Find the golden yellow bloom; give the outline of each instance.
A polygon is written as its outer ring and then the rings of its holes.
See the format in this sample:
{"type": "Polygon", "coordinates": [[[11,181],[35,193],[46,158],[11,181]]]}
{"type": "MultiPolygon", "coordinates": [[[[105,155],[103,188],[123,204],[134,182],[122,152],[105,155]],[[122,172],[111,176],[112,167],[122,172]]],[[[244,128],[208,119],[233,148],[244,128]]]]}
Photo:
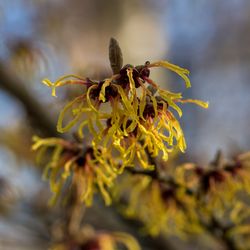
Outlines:
{"type": "MultiPolygon", "coordinates": [[[[250,208],[248,204],[242,200],[239,195],[249,194],[250,180],[249,176],[250,158],[250,154],[246,153],[237,157],[235,161],[226,161],[220,166],[212,164],[203,168],[192,163],[188,163],[170,168],[165,169],[163,173],[159,173],[155,175],[150,172],[131,171],[132,174],[123,174],[123,176],[118,178],[117,185],[114,185],[113,192],[114,199],[120,204],[123,200],[123,205],[120,205],[121,212],[126,216],[141,221],[144,225],[143,231],[154,236],[163,233],[171,234],[183,237],[190,233],[206,233],[207,229],[214,226],[214,219],[223,226],[231,226],[226,228],[228,236],[233,238],[233,234],[237,233],[242,240],[245,235],[250,236],[250,228],[248,224],[250,213],[250,208]]],[[[241,242],[237,239],[237,244],[241,242]]]]}
{"type": "MultiPolygon", "coordinates": [[[[183,99],[181,93],[174,93],[159,88],[153,80],[149,78],[150,72],[150,68],[157,67],[164,67],[174,72],[183,78],[187,88],[191,86],[188,76],[189,71],[166,61],[161,61],[153,63],[146,62],[144,65],[134,67],[131,65],[125,65],[118,74],[114,75],[107,79],[98,82],[72,75],[66,76],[59,79],[53,83],[46,79],[43,83],[52,88],[52,95],[56,97],[56,88],[62,86],[72,84],[82,84],[85,88],[83,94],[70,102],[64,107],[59,116],[57,128],[59,132],[63,133],[69,131],[74,125],[79,124],[78,129],[78,133],[81,138],[83,137],[82,129],[86,126],[92,136],[92,146],[95,152],[101,149],[116,158],[117,162],[117,172],[121,173],[125,166],[131,166],[135,164],[144,168],[152,168],[149,163],[146,150],[153,158],[161,154],[162,160],[167,160],[169,152],[177,148],[184,153],[186,148],[186,144],[183,132],[177,119],[172,111],[176,110],[180,117],[183,113],[177,103],[195,103],[207,109],[208,104],[201,101],[189,99],[183,99]],[[64,118],[66,114],[71,115],[72,119],[67,125],[63,125],[64,118]]],[[[102,155],[102,160],[104,160],[105,155],[102,155]]]]}
{"type": "Polygon", "coordinates": [[[53,150],[51,157],[48,162],[44,171],[44,178],[50,180],[50,187],[54,195],[51,200],[52,204],[56,202],[63,191],[63,187],[70,182],[76,189],[78,198],[88,206],[92,205],[93,195],[98,190],[101,194],[107,206],[111,203],[111,199],[107,189],[113,185],[113,180],[117,177],[113,169],[113,165],[112,158],[106,155],[102,160],[98,155],[102,154],[102,151],[94,152],[92,148],[83,149],[79,144],[73,142],[69,142],[62,139],[54,138],[47,138],[43,139],[38,137],[34,137],[34,143],[32,147],[33,150],[39,150],[38,156],[38,160],[42,159],[45,152],[48,148],[52,148],[53,150]]]}
{"type": "Polygon", "coordinates": [[[134,175],[122,176],[122,180],[119,180],[119,185],[115,185],[114,190],[114,199],[118,201],[128,196],[128,203],[121,207],[121,212],[126,216],[140,221],[144,224],[143,231],[145,233],[156,237],[160,232],[172,235],[185,236],[186,232],[196,233],[201,231],[197,218],[195,208],[195,200],[193,196],[186,195],[186,191],[185,187],[179,187],[155,180],[148,176],[142,175],[134,175]]]}
{"type": "Polygon", "coordinates": [[[234,241],[240,246],[242,243],[249,247],[250,242],[248,242],[244,238],[246,234],[249,238],[250,232],[249,221],[250,213],[250,206],[240,197],[249,194],[250,180],[249,168],[250,166],[250,153],[246,153],[238,156],[233,160],[230,161],[223,159],[223,161],[213,162],[209,165],[204,167],[200,167],[195,164],[190,163],[177,167],[174,174],[175,178],[181,185],[185,185],[192,191],[195,196],[196,204],[196,211],[199,217],[201,226],[205,227],[215,227],[214,220],[223,227],[225,227],[225,235],[234,241]]]}

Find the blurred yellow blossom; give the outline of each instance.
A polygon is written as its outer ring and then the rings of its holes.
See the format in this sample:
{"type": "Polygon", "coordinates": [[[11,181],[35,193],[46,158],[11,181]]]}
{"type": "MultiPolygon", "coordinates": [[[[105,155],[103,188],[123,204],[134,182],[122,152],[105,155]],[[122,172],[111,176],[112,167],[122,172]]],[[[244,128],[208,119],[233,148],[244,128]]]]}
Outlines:
{"type": "Polygon", "coordinates": [[[69,250],[74,249],[97,250],[116,250],[121,249],[120,246],[123,246],[122,250],[123,249],[130,250],[139,250],[141,249],[135,238],[130,235],[126,233],[120,232],[115,232],[111,233],[105,232],[96,232],[93,236],[86,239],[86,236],[79,237],[75,239],[67,239],[64,241],[59,243],[55,243],[48,249],[51,250],[69,250]]]}
{"type": "MultiPolygon", "coordinates": [[[[85,203],[89,207],[92,203],[94,194],[98,189],[101,194],[107,206],[112,202],[107,188],[113,186],[113,181],[116,175],[112,168],[113,165],[111,157],[104,157],[105,161],[98,156],[93,150],[92,148],[84,148],[78,144],[73,142],[69,142],[62,139],[54,138],[41,138],[37,137],[33,137],[34,143],[31,149],[35,150],[39,150],[38,155],[38,160],[42,160],[45,151],[52,147],[53,151],[44,171],[44,178],[50,180],[50,187],[54,195],[51,200],[52,204],[56,202],[60,195],[63,191],[63,187],[70,181],[71,185],[76,186],[80,201],[85,203]]],[[[99,151],[100,155],[103,152],[99,151]]]]}
{"type": "Polygon", "coordinates": [[[115,201],[120,201],[127,197],[128,197],[128,203],[120,206],[121,212],[127,217],[142,221],[144,226],[142,231],[153,236],[157,236],[161,231],[171,235],[178,235],[184,237],[186,232],[200,232],[201,228],[198,222],[194,207],[196,205],[194,197],[186,194],[186,188],[169,183],[165,182],[161,182],[148,176],[142,175],[132,175],[123,176],[119,181],[119,185],[115,185],[113,193],[115,201]]]}

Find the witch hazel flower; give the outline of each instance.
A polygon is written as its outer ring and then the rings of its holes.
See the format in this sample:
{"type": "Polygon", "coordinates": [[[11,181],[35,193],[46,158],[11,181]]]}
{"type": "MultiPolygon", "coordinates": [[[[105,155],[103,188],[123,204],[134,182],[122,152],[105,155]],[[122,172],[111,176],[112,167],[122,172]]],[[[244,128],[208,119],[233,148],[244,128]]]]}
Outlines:
{"type": "MultiPolygon", "coordinates": [[[[150,72],[155,68],[161,67],[173,72],[180,76],[184,81],[187,88],[192,87],[188,76],[190,71],[166,61],[159,61],[151,63],[148,61],[142,65],[134,66],[130,64],[123,65],[121,52],[117,42],[111,38],[110,47],[110,61],[113,74],[108,78],[101,80],[96,80],[71,74],[63,76],[54,82],[46,79],[42,82],[52,90],[52,96],[56,96],[56,90],[60,87],[72,85],[78,85],[82,86],[82,93],[64,106],[61,111],[58,118],[57,127],[58,132],[63,133],[76,129],[78,138],[81,140],[88,134],[88,143],[86,147],[91,148],[94,159],[89,160],[99,167],[89,167],[94,164],[86,164],[89,165],[81,170],[74,168],[75,177],[81,172],[80,176],[88,177],[86,183],[92,178],[97,185],[105,200],[106,204],[110,204],[110,199],[106,190],[111,184],[113,179],[120,174],[128,167],[133,167],[151,170],[155,167],[150,159],[158,157],[165,161],[167,160],[170,153],[178,150],[185,153],[186,143],[183,131],[180,125],[179,120],[176,116],[182,117],[182,111],[179,104],[188,103],[194,103],[204,108],[208,108],[208,103],[203,101],[183,98],[181,93],[176,93],[160,88],[158,84],[150,77],[150,72]],[[97,177],[93,178],[86,174],[86,168],[91,168],[97,177]]],[[[84,201],[91,205],[92,195],[89,195],[84,201]]],[[[33,146],[35,150],[39,146],[33,146]]],[[[77,160],[73,159],[74,165],[77,160]]],[[[85,191],[92,194],[92,191],[85,191]]],[[[81,178],[77,178],[76,183],[81,178]]]]}

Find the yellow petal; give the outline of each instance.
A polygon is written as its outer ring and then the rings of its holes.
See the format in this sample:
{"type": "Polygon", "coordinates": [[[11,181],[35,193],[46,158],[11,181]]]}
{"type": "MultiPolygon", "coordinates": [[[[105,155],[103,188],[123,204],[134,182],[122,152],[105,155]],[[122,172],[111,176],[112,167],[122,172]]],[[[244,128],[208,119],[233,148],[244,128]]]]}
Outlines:
{"type": "Polygon", "coordinates": [[[160,61],[153,63],[148,66],[151,67],[163,67],[168,69],[174,72],[180,76],[185,82],[187,88],[190,88],[191,86],[191,84],[189,78],[187,76],[189,73],[190,72],[186,69],[182,68],[177,65],[170,63],[167,61],[160,61]]]}
{"type": "Polygon", "coordinates": [[[202,107],[203,108],[207,108],[209,107],[209,103],[208,102],[200,101],[202,100],[190,99],[180,99],[182,100],[178,100],[178,102],[185,103],[193,103],[198,105],[202,107]]]}
{"type": "Polygon", "coordinates": [[[110,85],[112,79],[106,79],[102,86],[99,96],[99,100],[103,102],[105,102],[106,101],[105,96],[105,91],[106,87],[110,85]]]}
{"type": "MultiPolygon", "coordinates": [[[[61,111],[59,115],[58,121],[57,124],[57,131],[61,133],[62,133],[66,132],[76,124],[79,119],[81,115],[81,113],[80,112],[76,114],[74,118],[64,127],[63,126],[63,120],[67,111],[72,108],[74,104],[81,100],[85,95],[84,96],[80,96],[76,98],[72,101],[65,105],[65,106],[61,111]]],[[[83,105],[83,102],[81,102],[78,108],[81,109],[83,105]]]]}

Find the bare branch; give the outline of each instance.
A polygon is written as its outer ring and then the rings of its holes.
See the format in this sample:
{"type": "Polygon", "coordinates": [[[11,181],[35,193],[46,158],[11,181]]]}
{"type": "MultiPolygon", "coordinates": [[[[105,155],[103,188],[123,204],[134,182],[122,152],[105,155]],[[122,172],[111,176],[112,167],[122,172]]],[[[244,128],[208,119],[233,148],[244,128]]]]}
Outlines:
{"type": "Polygon", "coordinates": [[[49,117],[49,115],[41,106],[36,100],[26,89],[21,86],[23,86],[22,81],[15,76],[11,74],[10,73],[6,67],[0,61],[0,87],[16,98],[23,104],[25,109],[33,124],[39,128],[45,135],[50,136],[58,136],[58,133],[56,131],[56,124],[54,120],[49,117]]]}

